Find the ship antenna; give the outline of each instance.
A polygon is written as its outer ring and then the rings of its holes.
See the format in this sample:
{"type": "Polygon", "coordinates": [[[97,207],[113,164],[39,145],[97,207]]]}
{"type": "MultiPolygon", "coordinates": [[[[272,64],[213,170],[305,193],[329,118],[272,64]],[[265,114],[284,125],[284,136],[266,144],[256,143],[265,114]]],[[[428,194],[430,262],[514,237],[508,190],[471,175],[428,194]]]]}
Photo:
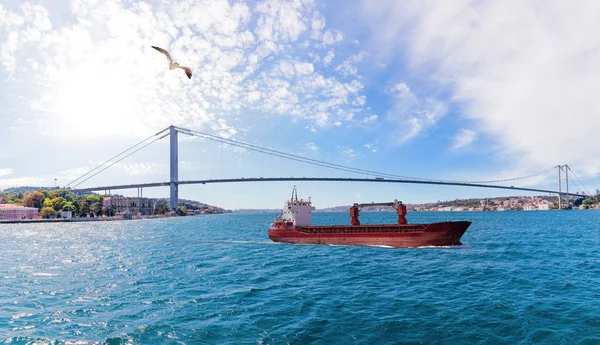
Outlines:
{"type": "Polygon", "coordinates": [[[297,201],[297,194],[296,185],[294,185],[292,193],[291,201],[297,201]]]}

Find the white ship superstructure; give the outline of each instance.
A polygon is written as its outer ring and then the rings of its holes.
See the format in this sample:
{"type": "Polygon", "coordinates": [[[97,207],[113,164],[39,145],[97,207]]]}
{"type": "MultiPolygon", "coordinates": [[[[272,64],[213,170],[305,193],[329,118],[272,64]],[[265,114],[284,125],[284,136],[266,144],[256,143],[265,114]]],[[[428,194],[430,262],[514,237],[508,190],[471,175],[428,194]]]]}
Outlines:
{"type": "Polygon", "coordinates": [[[312,205],[311,200],[304,200],[302,199],[298,200],[296,188],[294,186],[291,199],[285,202],[282,212],[281,218],[284,223],[291,222],[295,226],[310,226],[312,222],[312,213],[315,209],[312,205]]]}

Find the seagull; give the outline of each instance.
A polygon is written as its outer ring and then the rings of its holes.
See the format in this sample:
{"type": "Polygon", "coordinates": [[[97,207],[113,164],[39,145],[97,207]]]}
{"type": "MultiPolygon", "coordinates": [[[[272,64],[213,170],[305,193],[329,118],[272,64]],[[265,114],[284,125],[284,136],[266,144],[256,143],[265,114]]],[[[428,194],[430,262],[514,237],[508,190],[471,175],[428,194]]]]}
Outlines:
{"type": "Polygon", "coordinates": [[[188,67],[179,65],[179,63],[173,61],[172,57],[168,51],[162,48],[154,46],[151,46],[151,47],[164,54],[170,62],[169,69],[172,70],[176,68],[180,68],[184,70],[187,76],[191,79],[192,75],[192,70],[188,67]]]}

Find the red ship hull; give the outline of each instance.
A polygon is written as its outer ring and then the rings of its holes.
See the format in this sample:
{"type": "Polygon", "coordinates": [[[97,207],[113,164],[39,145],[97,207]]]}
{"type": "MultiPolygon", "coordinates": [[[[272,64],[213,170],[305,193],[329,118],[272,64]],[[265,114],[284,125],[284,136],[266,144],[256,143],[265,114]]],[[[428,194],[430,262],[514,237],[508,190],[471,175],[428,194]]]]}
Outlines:
{"type": "Polygon", "coordinates": [[[275,242],[298,244],[354,245],[375,246],[386,246],[399,248],[433,246],[444,246],[461,245],[460,239],[472,222],[466,221],[457,221],[455,222],[444,222],[428,224],[406,224],[339,226],[298,226],[294,227],[283,223],[273,223],[268,233],[270,239],[275,242]]]}

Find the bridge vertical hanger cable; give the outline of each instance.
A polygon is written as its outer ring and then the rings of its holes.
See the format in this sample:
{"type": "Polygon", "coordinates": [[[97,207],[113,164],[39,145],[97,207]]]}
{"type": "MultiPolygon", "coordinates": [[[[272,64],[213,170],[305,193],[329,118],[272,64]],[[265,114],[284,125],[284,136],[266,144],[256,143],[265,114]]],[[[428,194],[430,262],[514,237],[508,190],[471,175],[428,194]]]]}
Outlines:
{"type": "MultiPolygon", "coordinates": [[[[223,144],[225,144],[273,156],[279,157],[304,163],[352,173],[370,176],[382,177],[377,179],[381,180],[385,177],[393,179],[406,179],[405,182],[445,184],[462,185],[477,185],[488,188],[490,183],[498,183],[512,181],[519,181],[523,179],[541,175],[553,170],[555,167],[537,173],[515,178],[499,180],[485,181],[453,181],[406,177],[404,176],[385,173],[355,168],[299,156],[238,141],[204,133],[179,127],[173,126],[165,129],[147,138],[117,155],[73,181],[66,186],[72,185],[84,177],[101,168],[102,169],[76,184],[72,188],[76,187],[128,157],[153,143],[169,135],[170,133],[165,134],[161,137],[155,138],[157,136],[172,128],[181,133],[184,134],[214,141],[221,143],[220,147],[222,156],[223,144]],[[119,157],[144,143],[149,140],[153,140],[116,161],[111,162],[114,158],[119,157]],[[102,168],[106,163],[111,163],[103,168],[102,168]],[[485,186],[483,183],[489,183],[485,186]]],[[[498,186],[502,188],[515,188],[512,186],[508,187],[500,185],[498,186]]],[[[535,189],[519,188],[514,189],[531,190],[535,189]]]]}
{"type": "Polygon", "coordinates": [[[179,127],[176,127],[179,132],[185,134],[219,142],[233,146],[243,148],[262,153],[287,159],[330,168],[340,170],[367,175],[386,176],[396,178],[403,178],[416,180],[429,181],[429,179],[424,179],[378,172],[355,168],[345,166],[313,159],[299,156],[284,152],[266,148],[251,144],[217,136],[192,130],[179,127]]]}
{"type": "Polygon", "coordinates": [[[220,148],[220,175],[222,179],[223,177],[223,146],[221,143],[220,148]]]}
{"type": "MultiPolygon", "coordinates": [[[[289,154],[269,152],[274,150],[267,149],[255,148],[246,146],[245,143],[231,142],[223,141],[218,139],[212,138],[207,138],[200,135],[192,134],[185,133],[185,134],[192,135],[200,137],[207,139],[217,141],[229,145],[246,149],[274,156],[277,156],[282,158],[301,162],[314,165],[321,166],[328,168],[350,172],[354,173],[370,175],[377,174],[378,176],[395,177],[394,175],[384,173],[366,172],[359,169],[352,168],[348,167],[338,166],[330,163],[317,161],[310,159],[289,154]]],[[[415,180],[424,180],[420,179],[412,178],[415,180]]]]}
{"type": "Polygon", "coordinates": [[[459,181],[439,180],[422,178],[418,178],[379,172],[345,166],[313,159],[299,156],[247,143],[221,137],[193,130],[177,127],[175,128],[181,133],[219,142],[233,146],[239,147],[258,152],[287,159],[324,167],[358,174],[392,178],[410,179],[416,181],[455,182],[477,184],[484,184],[510,182],[542,175],[554,170],[554,167],[547,169],[543,171],[525,176],[507,179],[484,181],[459,181]]]}
{"type": "MultiPolygon", "coordinates": [[[[103,166],[108,163],[131,150],[149,140],[163,133],[170,128],[168,128],[168,127],[147,138],[141,141],[125,150],[106,161],[102,163],[86,173],[72,181],[62,188],[66,188],[70,186],[79,180],[99,169],[103,166]]],[[[82,183],[81,182],[75,185],[76,186],[77,186],[82,183]]]]}

